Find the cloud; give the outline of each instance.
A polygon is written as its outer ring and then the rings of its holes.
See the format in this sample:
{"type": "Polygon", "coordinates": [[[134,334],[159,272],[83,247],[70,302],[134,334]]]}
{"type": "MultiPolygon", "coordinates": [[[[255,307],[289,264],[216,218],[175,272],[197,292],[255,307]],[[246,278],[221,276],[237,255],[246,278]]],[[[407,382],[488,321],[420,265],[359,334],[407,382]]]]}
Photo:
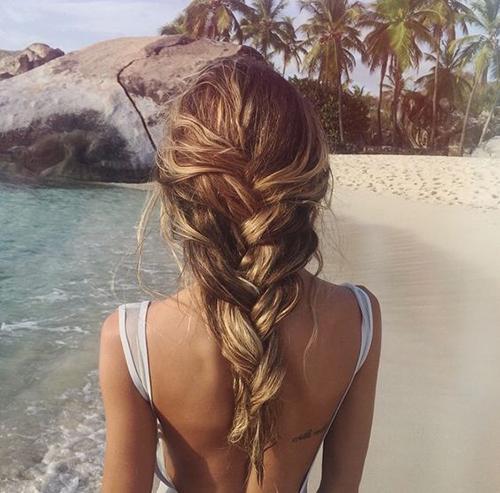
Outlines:
{"type": "Polygon", "coordinates": [[[44,42],[67,51],[75,50],[104,39],[122,36],[156,35],[163,24],[173,19],[186,4],[186,0],[48,0],[42,2],[38,0],[3,0],[0,4],[0,49],[21,49],[33,42],[44,42]]]}

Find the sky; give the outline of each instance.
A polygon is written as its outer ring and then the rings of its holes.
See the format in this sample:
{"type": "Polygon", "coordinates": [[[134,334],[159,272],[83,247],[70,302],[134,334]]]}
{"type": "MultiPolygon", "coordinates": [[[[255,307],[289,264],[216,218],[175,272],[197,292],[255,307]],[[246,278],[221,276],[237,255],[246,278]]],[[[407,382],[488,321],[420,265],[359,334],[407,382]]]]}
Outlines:
{"type": "MultiPolygon", "coordinates": [[[[0,50],[20,50],[34,42],[42,42],[67,52],[79,49],[94,43],[108,39],[125,36],[156,36],[160,27],[175,18],[180,11],[188,5],[189,0],[16,0],[0,0],[0,50]]],[[[365,92],[378,93],[378,73],[370,74],[367,67],[359,62],[351,76],[353,83],[365,88],[365,92]]],[[[305,12],[300,13],[295,1],[291,0],[286,13],[294,18],[295,28],[304,22],[307,17],[305,12]]],[[[293,64],[287,71],[287,76],[298,72],[293,64]]],[[[429,71],[429,66],[425,65],[420,68],[419,76],[429,71]]]]}

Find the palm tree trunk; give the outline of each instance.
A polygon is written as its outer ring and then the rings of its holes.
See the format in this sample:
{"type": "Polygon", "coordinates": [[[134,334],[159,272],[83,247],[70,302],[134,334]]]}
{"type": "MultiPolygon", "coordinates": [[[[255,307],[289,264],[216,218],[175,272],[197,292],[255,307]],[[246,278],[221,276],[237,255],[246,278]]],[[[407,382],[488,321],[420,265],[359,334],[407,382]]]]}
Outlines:
{"type": "Polygon", "coordinates": [[[438,79],[440,56],[441,32],[436,33],[435,45],[436,43],[435,49],[436,63],[434,73],[434,86],[433,90],[432,111],[432,120],[430,142],[430,147],[434,150],[436,146],[435,145],[436,132],[437,122],[437,107],[438,85],[438,79]]]}
{"type": "Polygon", "coordinates": [[[478,85],[480,77],[476,73],[473,86],[470,93],[463,122],[459,146],[459,156],[463,156],[463,153],[465,137],[468,120],[473,97],[476,89],[478,85]]]}
{"type": "Polygon", "coordinates": [[[486,121],[483,127],[481,135],[478,143],[478,147],[482,145],[487,130],[490,122],[495,111],[498,100],[498,97],[500,90],[496,91],[495,99],[492,105],[491,109],[489,113],[486,121]]]}
{"type": "Polygon", "coordinates": [[[396,93],[397,90],[395,80],[394,56],[391,56],[389,70],[393,78],[394,83],[393,88],[393,96],[390,107],[391,113],[392,136],[392,145],[395,146],[396,139],[395,132],[396,132],[395,125],[395,119],[394,112],[395,100],[397,96],[396,93]]]}
{"type": "Polygon", "coordinates": [[[338,69],[338,79],[337,83],[338,87],[338,114],[339,128],[339,132],[340,144],[343,145],[344,143],[343,120],[342,115],[342,83],[341,81],[342,77],[342,73],[340,67],[338,69]]]}
{"type": "Polygon", "coordinates": [[[392,59],[393,68],[394,90],[393,99],[391,107],[391,117],[393,129],[392,143],[394,147],[399,147],[401,143],[400,133],[398,123],[398,108],[400,95],[401,91],[401,87],[399,69],[399,64],[398,60],[392,59]]]}
{"type": "Polygon", "coordinates": [[[378,137],[379,145],[383,145],[382,125],[381,120],[381,113],[383,93],[383,84],[385,77],[386,70],[387,64],[387,60],[385,59],[382,64],[381,69],[381,75],[379,89],[379,98],[377,110],[378,137]]]}
{"type": "Polygon", "coordinates": [[[392,143],[394,147],[397,147],[399,142],[398,141],[397,116],[397,105],[398,91],[396,87],[394,90],[393,100],[391,106],[391,119],[393,128],[392,143]]]}
{"type": "Polygon", "coordinates": [[[286,60],[284,58],[283,67],[282,76],[285,77],[285,73],[287,64],[286,60]]]}

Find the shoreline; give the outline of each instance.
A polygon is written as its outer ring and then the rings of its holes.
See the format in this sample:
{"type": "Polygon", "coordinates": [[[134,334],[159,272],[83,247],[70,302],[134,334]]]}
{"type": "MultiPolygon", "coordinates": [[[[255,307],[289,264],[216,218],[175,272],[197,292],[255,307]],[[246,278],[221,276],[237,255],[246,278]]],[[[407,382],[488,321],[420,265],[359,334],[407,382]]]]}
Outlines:
{"type": "MultiPolygon", "coordinates": [[[[493,158],[413,155],[366,154],[329,154],[333,177],[334,195],[336,187],[340,185],[353,190],[369,190],[378,195],[399,196],[411,201],[447,205],[459,205],[487,211],[500,209],[500,163],[493,158]]],[[[137,183],[119,182],[64,180],[64,178],[38,182],[32,178],[27,184],[69,187],[109,187],[148,191],[153,187],[151,182],[137,183]]],[[[6,177],[5,183],[24,184],[22,177],[6,177]]]]}
{"type": "MultiPolygon", "coordinates": [[[[483,211],[500,210],[500,164],[493,158],[437,156],[346,154],[330,154],[330,161],[334,179],[334,194],[338,185],[354,190],[369,190],[378,195],[399,196],[411,201],[445,205],[458,205],[483,211]]],[[[142,190],[151,190],[151,183],[95,182],[88,182],[93,185],[118,187],[142,190]]]]}

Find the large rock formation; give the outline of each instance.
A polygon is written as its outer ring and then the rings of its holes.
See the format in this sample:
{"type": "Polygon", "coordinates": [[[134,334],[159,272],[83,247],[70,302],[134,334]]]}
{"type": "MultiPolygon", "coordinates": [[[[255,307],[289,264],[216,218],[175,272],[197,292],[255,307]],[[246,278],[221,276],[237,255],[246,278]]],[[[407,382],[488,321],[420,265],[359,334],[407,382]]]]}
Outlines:
{"type": "Polygon", "coordinates": [[[183,79],[207,63],[217,58],[239,54],[260,57],[256,51],[248,47],[205,39],[195,40],[179,35],[165,36],[122,38],[101,42],[57,58],[37,68],[0,82],[0,173],[36,179],[65,179],[142,182],[148,178],[153,160],[155,148],[161,140],[163,129],[165,102],[182,87],[183,79]]]}
{"type": "Polygon", "coordinates": [[[19,51],[0,51],[0,80],[10,78],[33,69],[46,63],[56,58],[64,55],[63,51],[56,48],[52,48],[48,45],[43,43],[33,43],[23,50],[19,51]]]}

